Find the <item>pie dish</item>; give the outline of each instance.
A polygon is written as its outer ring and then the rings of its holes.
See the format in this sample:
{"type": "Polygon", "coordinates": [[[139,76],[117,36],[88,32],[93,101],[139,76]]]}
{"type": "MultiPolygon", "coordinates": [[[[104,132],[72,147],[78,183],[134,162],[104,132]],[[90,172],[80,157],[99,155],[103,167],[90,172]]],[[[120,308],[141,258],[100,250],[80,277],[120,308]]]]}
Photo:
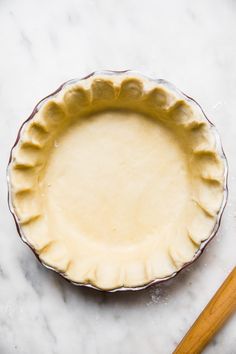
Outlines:
{"type": "Polygon", "coordinates": [[[164,80],[154,80],[133,71],[115,72],[95,72],[85,78],[68,81],[55,92],[41,101],[21,128],[11,154],[8,169],[9,204],[21,237],[33,250],[44,265],[58,272],[73,283],[110,291],[143,288],[151,284],[171,278],[200,255],[204,247],[215,234],[226,202],[227,192],[226,184],[227,174],[227,165],[218,134],[197,103],[164,80]]]}

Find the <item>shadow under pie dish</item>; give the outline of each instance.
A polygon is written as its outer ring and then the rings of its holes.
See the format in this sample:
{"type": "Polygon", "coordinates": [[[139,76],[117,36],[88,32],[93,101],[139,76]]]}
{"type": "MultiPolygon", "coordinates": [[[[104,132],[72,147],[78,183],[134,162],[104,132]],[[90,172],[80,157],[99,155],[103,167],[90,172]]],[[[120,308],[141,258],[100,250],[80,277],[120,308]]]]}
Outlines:
{"type": "Polygon", "coordinates": [[[9,204],[21,237],[33,250],[43,264],[56,271],[75,284],[88,286],[104,290],[135,290],[171,278],[200,255],[204,247],[216,233],[227,198],[227,165],[218,134],[197,103],[164,80],[154,80],[133,71],[117,72],[94,72],[86,78],[68,81],[55,92],[41,101],[21,128],[11,154],[8,170],[9,204]]]}

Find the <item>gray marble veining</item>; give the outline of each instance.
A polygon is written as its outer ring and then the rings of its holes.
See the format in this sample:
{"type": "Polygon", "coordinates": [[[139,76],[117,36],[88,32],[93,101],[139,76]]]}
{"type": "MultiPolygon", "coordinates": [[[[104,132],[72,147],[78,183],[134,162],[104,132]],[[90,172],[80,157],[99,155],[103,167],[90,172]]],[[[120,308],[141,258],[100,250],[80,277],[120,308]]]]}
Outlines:
{"type": "MultiPolygon", "coordinates": [[[[221,1],[203,0],[192,2],[186,0],[148,1],[116,0],[20,1],[0,1],[0,42],[1,48],[0,61],[1,65],[0,76],[0,142],[1,146],[0,159],[0,319],[0,354],[40,354],[49,353],[62,354],[66,353],[101,354],[170,354],[231,269],[235,263],[236,207],[236,122],[235,118],[236,104],[236,2],[232,0],[221,1]],[[13,143],[20,125],[29,115],[37,101],[55,89],[63,82],[71,78],[83,76],[94,70],[127,68],[142,71],[147,74],[167,79],[200,102],[211,120],[216,124],[221,136],[230,167],[229,184],[229,199],[218,235],[211,243],[197,262],[174,279],[165,284],[134,293],[121,293],[109,294],[83,288],[77,288],[41,266],[28,248],[19,240],[12,217],[7,209],[6,168],[10,148],[13,143]]],[[[236,318],[232,317],[207,348],[205,354],[236,354],[236,318]]]]}

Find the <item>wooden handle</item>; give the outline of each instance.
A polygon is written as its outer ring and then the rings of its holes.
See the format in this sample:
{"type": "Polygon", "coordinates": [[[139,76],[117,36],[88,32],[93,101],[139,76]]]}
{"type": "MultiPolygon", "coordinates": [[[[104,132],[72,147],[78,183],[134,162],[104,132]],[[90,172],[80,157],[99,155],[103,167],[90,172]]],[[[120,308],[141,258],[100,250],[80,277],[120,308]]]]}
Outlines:
{"type": "Polygon", "coordinates": [[[213,336],[223,324],[226,320],[236,309],[236,267],[235,267],[207,305],[185,336],[179,344],[173,354],[196,354],[201,353],[204,348],[213,336]]]}

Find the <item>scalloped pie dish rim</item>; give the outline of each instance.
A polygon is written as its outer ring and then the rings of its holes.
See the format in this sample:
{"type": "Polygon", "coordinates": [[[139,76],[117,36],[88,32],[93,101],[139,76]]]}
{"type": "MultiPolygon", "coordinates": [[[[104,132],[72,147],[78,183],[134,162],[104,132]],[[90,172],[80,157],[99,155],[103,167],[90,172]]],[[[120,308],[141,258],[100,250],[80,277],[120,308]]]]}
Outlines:
{"type": "Polygon", "coordinates": [[[107,291],[128,290],[138,290],[172,278],[188,265],[195,261],[218,230],[227,198],[227,162],[218,133],[197,102],[184,94],[166,80],[153,79],[134,71],[105,71],[95,72],[81,79],[70,80],[61,85],[57,90],[39,102],[28,119],[21,126],[10,156],[7,172],[9,208],[14,218],[20,237],[32,250],[44,266],[58,273],[75,285],[81,285],[107,291]]]}

